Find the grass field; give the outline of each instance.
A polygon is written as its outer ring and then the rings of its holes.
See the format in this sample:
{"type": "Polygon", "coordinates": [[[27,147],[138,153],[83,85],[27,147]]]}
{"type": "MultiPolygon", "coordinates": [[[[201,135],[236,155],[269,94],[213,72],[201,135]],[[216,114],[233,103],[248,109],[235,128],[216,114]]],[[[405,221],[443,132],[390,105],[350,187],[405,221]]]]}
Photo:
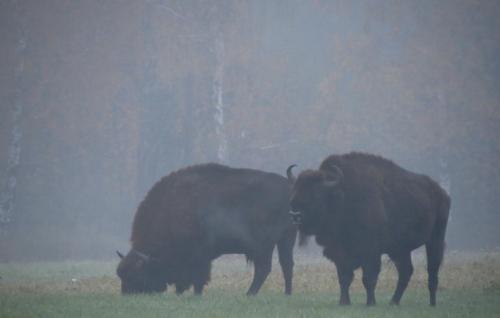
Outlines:
{"type": "Polygon", "coordinates": [[[437,308],[429,308],[426,282],[425,259],[421,253],[414,254],[415,273],[399,307],[387,305],[397,280],[394,265],[385,259],[377,288],[377,307],[364,307],[365,294],[360,281],[360,272],[356,272],[356,276],[351,289],[353,306],[342,307],[337,304],[339,295],[334,265],[320,256],[320,252],[300,253],[296,258],[294,285],[294,294],[288,298],[282,293],[283,283],[278,263],[274,262],[272,272],[257,297],[244,297],[252,276],[252,267],[247,265],[243,256],[224,256],[214,263],[211,281],[202,297],[193,297],[191,291],[178,297],[170,289],[166,294],[149,296],[143,295],[123,297],[119,293],[119,281],[114,273],[117,262],[94,262],[24,263],[0,264],[0,317],[152,317],[399,317],[500,317],[500,253],[480,253],[448,252],[440,276],[441,280],[437,308]]]}

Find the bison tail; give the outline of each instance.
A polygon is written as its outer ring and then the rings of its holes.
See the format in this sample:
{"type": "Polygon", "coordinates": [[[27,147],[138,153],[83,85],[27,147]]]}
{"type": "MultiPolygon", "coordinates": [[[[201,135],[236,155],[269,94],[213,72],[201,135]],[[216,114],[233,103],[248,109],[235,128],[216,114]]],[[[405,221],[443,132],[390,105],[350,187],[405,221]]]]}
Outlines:
{"type": "Polygon", "coordinates": [[[448,194],[443,190],[443,194],[441,202],[437,216],[436,224],[433,233],[434,238],[440,240],[444,242],[446,231],[451,205],[451,200],[448,194]]]}
{"type": "Polygon", "coordinates": [[[445,244],[445,239],[447,227],[448,220],[450,211],[451,203],[450,197],[443,191],[441,201],[438,208],[436,217],[436,221],[432,230],[431,237],[429,241],[426,244],[428,263],[428,265],[432,267],[439,268],[442,261],[443,256],[446,243],[445,244]]]}
{"type": "Polygon", "coordinates": [[[298,234],[299,238],[298,243],[299,247],[305,247],[308,243],[310,236],[308,236],[299,231],[298,234]]]}
{"type": "Polygon", "coordinates": [[[253,264],[253,260],[250,256],[246,254],[246,256],[245,254],[247,266],[251,265],[253,264]]]}

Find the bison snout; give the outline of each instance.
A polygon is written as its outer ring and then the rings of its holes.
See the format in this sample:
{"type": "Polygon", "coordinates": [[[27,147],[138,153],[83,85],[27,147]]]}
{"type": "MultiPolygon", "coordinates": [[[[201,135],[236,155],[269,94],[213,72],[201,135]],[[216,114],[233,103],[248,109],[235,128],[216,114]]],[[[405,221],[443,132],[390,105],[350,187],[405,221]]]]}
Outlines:
{"type": "Polygon", "coordinates": [[[293,223],[297,225],[300,225],[302,222],[302,213],[300,212],[290,211],[289,213],[291,217],[293,223]]]}

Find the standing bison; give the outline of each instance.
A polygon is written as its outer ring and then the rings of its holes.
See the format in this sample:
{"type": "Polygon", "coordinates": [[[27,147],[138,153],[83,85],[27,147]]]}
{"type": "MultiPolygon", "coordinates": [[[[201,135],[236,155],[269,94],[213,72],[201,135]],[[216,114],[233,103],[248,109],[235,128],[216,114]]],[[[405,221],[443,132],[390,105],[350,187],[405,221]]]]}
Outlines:
{"type": "Polygon", "coordinates": [[[315,235],[317,243],[324,247],[323,254],[336,265],[340,287],[340,304],[350,304],[349,287],[353,279],[353,271],[361,266],[363,273],[362,281],[367,293],[367,305],[375,305],[374,292],[381,266],[381,254],[388,254],[395,264],[399,275],[396,289],[391,301],[392,304],[398,304],[413,272],[411,257],[411,251],[425,244],[427,256],[428,284],[431,306],[435,305],[439,269],[443,256],[445,235],[450,205],[450,198],[438,184],[427,176],[410,172],[383,158],[373,155],[358,153],[352,153],[341,155],[330,155],[321,164],[319,170],[305,170],[295,179],[291,171],[293,166],[288,167],[287,175],[293,186],[290,202],[292,219],[299,224],[299,230],[306,235],[315,235]]]}
{"type": "Polygon", "coordinates": [[[289,194],[290,186],[287,179],[277,174],[248,169],[237,169],[217,164],[203,164],[185,168],[170,174],[156,183],[139,206],[133,224],[131,240],[132,248],[126,256],[119,254],[122,259],[117,269],[117,273],[121,280],[121,293],[135,293],[164,292],[169,284],[175,284],[178,295],[193,285],[195,294],[201,294],[204,286],[210,279],[211,261],[223,254],[243,254],[254,263],[254,277],[247,294],[252,295],[257,293],[271,270],[273,249],[276,245],[285,282],[285,293],[290,294],[292,290],[293,262],[293,249],[297,230],[289,216],[289,194]]]}

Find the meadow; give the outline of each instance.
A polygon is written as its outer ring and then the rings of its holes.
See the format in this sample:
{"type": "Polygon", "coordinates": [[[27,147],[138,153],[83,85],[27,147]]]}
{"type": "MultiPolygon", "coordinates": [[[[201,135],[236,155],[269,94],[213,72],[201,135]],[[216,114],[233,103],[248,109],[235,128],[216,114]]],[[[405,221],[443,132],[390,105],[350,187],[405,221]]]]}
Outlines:
{"type": "Polygon", "coordinates": [[[427,279],[425,268],[425,258],[421,250],[413,255],[415,272],[399,307],[388,304],[396,282],[396,269],[388,259],[384,258],[376,294],[378,306],[367,308],[365,304],[365,294],[360,279],[361,272],[357,271],[351,290],[353,305],[347,307],[338,305],[339,290],[334,265],[322,257],[319,250],[297,252],[295,263],[294,294],[288,297],[283,294],[283,282],[279,265],[275,259],[272,272],[257,297],[246,297],[245,293],[251,281],[253,270],[252,266],[247,264],[243,256],[234,255],[221,257],[213,263],[212,279],[202,297],[193,296],[191,290],[179,297],[170,288],[166,294],[152,295],[122,296],[119,292],[120,284],[114,272],[118,261],[79,261],[24,263],[0,263],[0,317],[121,317],[312,317],[500,317],[500,252],[447,252],[441,272],[437,308],[431,308],[428,304],[427,279]]]}

